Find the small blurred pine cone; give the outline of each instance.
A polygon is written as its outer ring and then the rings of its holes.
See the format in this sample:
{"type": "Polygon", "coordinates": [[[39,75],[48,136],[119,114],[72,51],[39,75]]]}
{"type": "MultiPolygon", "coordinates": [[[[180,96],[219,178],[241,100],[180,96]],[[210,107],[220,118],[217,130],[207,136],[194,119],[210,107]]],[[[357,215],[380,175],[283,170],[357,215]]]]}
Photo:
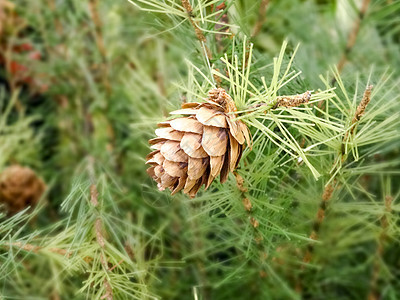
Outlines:
{"type": "Polygon", "coordinates": [[[27,207],[36,205],[44,192],[46,187],[42,179],[37,176],[33,170],[27,167],[23,167],[18,165],[14,165],[5,169],[0,175],[0,204],[5,205],[7,212],[12,215],[22,210],[27,207]]]}
{"type": "Polygon", "coordinates": [[[250,133],[246,125],[241,120],[236,120],[236,107],[233,101],[223,88],[210,90],[206,103],[184,103],[180,109],[169,114],[183,116],[172,120],[159,123],[156,132],[157,137],[149,141],[153,150],[146,158],[146,163],[152,166],[146,171],[157,183],[160,190],[167,188],[174,194],[181,190],[191,197],[195,196],[202,185],[207,189],[215,178],[219,175],[221,183],[225,182],[229,172],[233,172],[239,162],[245,146],[245,141],[250,145],[250,133]]]}

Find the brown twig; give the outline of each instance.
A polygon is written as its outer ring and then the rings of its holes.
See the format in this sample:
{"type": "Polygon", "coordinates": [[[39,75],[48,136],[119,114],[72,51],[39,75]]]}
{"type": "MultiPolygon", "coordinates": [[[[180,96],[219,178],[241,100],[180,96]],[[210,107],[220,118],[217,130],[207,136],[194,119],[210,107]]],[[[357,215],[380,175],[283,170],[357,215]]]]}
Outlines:
{"type": "MultiPolygon", "coordinates": [[[[322,196],[322,200],[316,214],[311,234],[310,234],[309,238],[313,240],[317,240],[318,238],[319,231],[321,227],[321,225],[325,217],[325,214],[328,201],[332,198],[332,195],[336,186],[336,181],[332,183],[325,186],[322,196]]],[[[308,264],[311,260],[313,251],[314,251],[314,244],[310,243],[307,248],[306,253],[303,258],[303,262],[308,264]]],[[[303,267],[304,269],[304,264],[303,267]]]]}
{"type": "Polygon", "coordinates": [[[90,0],[89,3],[89,7],[93,23],[95,27],[95,38],[96,44],[101,55],[104,61],[106,60],[106,50],[104,44],[104,42],[101,30],[102,30],[102,26],[101,19],[99,15],[97,7],[98,5],[98,1],[96,0],[90,0]]]}
{"type": "MultiPolygon", "coordinates": [[[[97,48],[100,54],[103,63],[98,66],[96,65],[94,69],[95,71],[100,72],[100,80],[102,80],[105,90],[108,95],[112,92],[112,86],[110,82],[109,69],[106,49],[102,32],[102,26],[101,17],[99,14],[98,4],[98,0],[91,0],[87,3],[89,4],[90,15],[93,23],[95,27],[94,33],[94,37],[97,48]]],[[[115,147],[115,130],[109,120],[106,117],[106,124],[105,124],[107,135],[109,142],[106,146],[106,151],[111,152],[115,147]]],[[[108,109],[108,101],[104,110],[105,116],[108,109]]],[[[89,120],[92,116],[88,116],[89,120]]],[[[93,122],[91,124],[93,127],[93,122]]]]}
{"type": "Polygon", "coordinates": [[[197,23],[193,19],[193,10],[191,5],[188,0],[181,0],[182,4],[188,15],[188,19],[192,25],[194,29],[197,38],[204,47],[207,56],[209,60],[212,60],[212,54],[206,43],[207,42],[206,38],[197,23]]]}
{"type": "Polygon", "coordinates": [[[254,37],[258,35],[261,30],[262,27],[265,22],[266,18],[267,7],[268,7],[270,1],[268,0],[261,0],[260,3],[258,14],[258,18],[253,29],[251,36],[254,37]]]}
{"type": "MultiPolygon", "coordinates": [[[[363,0],[360,10],[353,26],[352,30],[348,36],[346,46],[339,61],[337,65],[337,70],[339,74],[342,72],[344,66],[348,60],[348,57],[350,53],[355,45],[358,34],[360,30],[360,27],[361,23],[365,16],[371,0],[363,0]]],[[[331,85],[335,85],[336,80],[335,76],[331,81],[331,85]]]]}
{"type": "MultiPolygon", "coordinates": [[[[59,18],[54,18],[54,22],[55,28],[56,31],[59,36],[62,36],[63,32],[63,27],[61,23],[59,18]]],[[[47,2],[50,9],[53,15],[56,16],[56,5],[55,0],[48,0],[47,2]]]]}
{"type": "MultiPolygon", "coordinates": [[[[212,53],[210,49],[207,45],[207,41],[205,36],[200,28],[197,23],[193,19],[193,9],[191,5],[188,0],[181,0],[183,7],[188,15],[188,19],[194,29],[196,36],[200,43],[204,48],[205,49],[206,57],[211,61],[213,57],[212,58],[212,53]]],[[[215,74],[213,76],[215,81],[218,87],[222,86],[221,85],[221,78],[215,74]]]]}
{"type": "MultiPolygon", "coordinates": [[[[235,171],[234,174],[236,181],[237,187],[241,194],[242,203],[247,213],[248,219],[250,223],[254,230],[254,241],[259,250],[260,256],[260,263],[257,267],[262,267],[268,257],[268,253],[265,250],[262,243],[263,238],[259,229],[260,224],[256,217],[254,216],[253,211],[253,206],[249,198],[248,193],[248,188],[245,186],[243,177],[241,176],[235,171]]],[[[260,268],[259,274],[260,278],[264,278],[268,276],[266,271],[260,268]]]]}
{"type": "MultiPolygon", "coordinates": [[[[338,159],[342,163],[347,159],[347,155],[343,150],[347,141],[349,136],[354,134],[354,129],[364,113],[367,106],[371,99],[371,95],[372,85],[367,86],[362,99],[356,110],[351,122],[350,128],[345,134],[342,141],[342,149],[335,160],[333,166],[338,166],[338,159]]],[[[320,204],[315,217],[315,222],[314,220],[312,231],[309,238],[315,241],[318,239],[320,229],[324,219],[327,206],[338,185],[335,177],[330,184],[329,182],[325,187],[322,195],[320,204]]],[[[309,263],[312,259],[312,255],[314,251],[314,243],[309,243],[307,247],[306,252],[303,257],[303,264],[301,270],[305,269],[305,264],[309,263]]],[[[296,290],[300,293],[302,289],[301,282],[299,279],[296,284],[296,290]]]]}
{"type": "Polygon", "coordinates": [[[220,22],[215,25],[215,30],[222,33],[216,33],[215,35],[215,39],[217,44],[218,50],[218,52],[222,52],[224,48],[223,42],[224,38],[227,35],[223,33],[227,33],[230,31],[229,24],[229,18],[227,13],[223,13],[226,8],[226,6],[225,1],[220,4],[220,5],[216,6],[216,11],[220,12],[214,17],[220,22]]]}
{"type": "Polygon", "coordinates": [[[370,290],[367,300],[376,300],[380,299],[380,297],[378,289],[377,284],[379,277],[381,268],[380,265],[380,261],[384,251],[384,243],[387,237],[387,230],[389,225],[388,214],[390,214],[392,209],[391,206],[393,199],[391,196],[385,196],[385,210],[381,218],[381,224],[382,230],[380,234],[378,239],[377,246],[372,274],[370,284],[370,290]]]}
{"type": "Polygon", "coordinates": [[[234,172],[234,174],[236,181],[237,187],[241,193],[242,202],[245,209],[248,213],[249,221],[253,228],[258,228],[259,226],[259,221],[254,217],[252,213],[253,209],[252,203],[247,195],[248,191],[248,188],[244,186],[244,181],[243,177],[236,172],[234,172]]]}
{"type": "Polygon", "coordinates": [[[288,108],[300,106],[300,105],[308,103],[311,98],[312,91],[306,91],[305,93],[296,95],[288,96],[281,96],[277,97],[277,101],[274,107],[274,108],[279,107],[286,107],[288,108]]]}
{"type": "Polygon", "coordinates": [[[272,103],[259,103],[255,105],[250,107],[251,108],[253,109],[261,107],[265,107],[266,110],[270,109],[274,109],[278,107],[284,107],[288,108],[297,107],[304,104],[307,104],[311,98],[312,92],[310,91],[303,92],[305,93],[295,95],[281,96],[276,97],[276,100],[272,103]]]}
{"type": "Polygon", "coordinates": [[[108,94],[111,92],[111,87],[108,76],[109,76],[109,73],[107,65],[107,55],[103,37],[102,32],[102,24],[101,19],[99,15],[98,8],[98,0],[89,0],[89,8],[92,21],[95,27],[95,41],[103,62],[102,70],[101,71],[104,85],[108,94]]]}
{"type": "MultiPolygon", "coordinates": [[[[210,291],[210,286],[207,277],[207,271],[204,263],[205,255],[201,255],[204,257],[195,256],[193,263],[196,267],[196,271],[198,272],[199,288],[201,289],[202,299],[207,300],[211,299],[210,291]]],[[[203,241],[196,232],[196,231],[200,226],[197,219],[194,219],[188,222],[191,228],[191,232],[193,233],[193,237],[192,250],[194,252],[204,247],[203,241]]]]}
{"type": "MultiPolygon", "coordinates": [[[[96,184],[95,174],[94,167],[94,158],[89,156],[88,161],[88,170],[90,182],[91,182],[90,191],[91,204],[96,208],[99,204],[98,199],[98,192],[96,184]]],[[[103,225],[102,221],[99,216],[94,223],[94,229],[96,236],[96,241],[104,251],[105,248],[105,240],[103,230],[103,225]]],[[[100,299],[112,300],[113,298],[112,288],[106,277],[104,280],[104,284],[106,292],[100,299]]],[[[106,258],[102,252],[100,255],[100,260],[103,267],[106,272],[110,272],[106,258]]]]}
{"type": "Polygon", "coordinates": [[[3,245],[6,247],[16,247],[28,252],[38,253],[40,251],[47,251],[65,256],[70,257],[70,255],[73,253],[64,249],[58,248],[46,248],[41,246],[37,246],[32,244],[19,242],[15,242],[8,245],[3,245]]]}

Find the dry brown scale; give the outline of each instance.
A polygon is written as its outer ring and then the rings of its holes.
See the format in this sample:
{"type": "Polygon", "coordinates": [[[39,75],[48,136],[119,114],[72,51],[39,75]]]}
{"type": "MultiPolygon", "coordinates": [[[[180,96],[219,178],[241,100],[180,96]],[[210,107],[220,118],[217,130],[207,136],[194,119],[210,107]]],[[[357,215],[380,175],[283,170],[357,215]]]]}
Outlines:
{"type": "Polygon", "coordinates": [[[38,202],[45,190],[45,185],[42,179],[37,176],[34,171],[29,168],[17,165],[13,165],[4,170],[0,175],[0,204],[4,204],[8,213],[10,214],[14,214],[29,206],[33,206],[38,202]]]}
{"type": "Polygon", "coordinates": [[[155,150],[146,156],[146,163],[152,165],[147,170],[148,174],[157,182],[160,190],[169,188],[174,195],[181,190],[191,197],[195,196],[203,184],[206,190],[219,174],[221,183],[226,181],[229,173],[235,170],[239,162],[246,143],[251,146],[249,129],[242,121],[236,119],[236,106],[231,98],[224,89],[219,88],[211,90],[205,103],[183,103],[181,109],[169,113],[173,115],[182,115],[182,117],[159,123],[156,132],[157,138],[149,140],[151,148],[155,150]]]}

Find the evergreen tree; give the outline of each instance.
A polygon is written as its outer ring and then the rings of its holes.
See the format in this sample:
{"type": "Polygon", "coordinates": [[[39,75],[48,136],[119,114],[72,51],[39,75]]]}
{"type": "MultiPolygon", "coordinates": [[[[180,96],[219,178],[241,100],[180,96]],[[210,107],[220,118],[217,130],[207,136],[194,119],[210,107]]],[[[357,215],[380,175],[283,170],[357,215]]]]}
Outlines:
{"type": "MultiPolygon", "coordinates": [[[[400,2],[385,0],[258,0],[85,0],[55,1],[1,0],[0,5],[0,255],[0,299],[395,299],[400,298],[400,206],[399,150],[400,138],[400,2]],[[223,89],[231,98],[237,110],[226,115],[249,129],[252,138],[245,145],[238,165],[222,183],[216,178],[206,190],[203,186],[190,197],[181,192],[159,191],[157,184],[147,173],[146,159],[157,124],[175,118],[169,113],[193,102],[206,103],[215,88],[223,89]]],[[[227,143],[224,156],[232,153],[227,143]]]]}

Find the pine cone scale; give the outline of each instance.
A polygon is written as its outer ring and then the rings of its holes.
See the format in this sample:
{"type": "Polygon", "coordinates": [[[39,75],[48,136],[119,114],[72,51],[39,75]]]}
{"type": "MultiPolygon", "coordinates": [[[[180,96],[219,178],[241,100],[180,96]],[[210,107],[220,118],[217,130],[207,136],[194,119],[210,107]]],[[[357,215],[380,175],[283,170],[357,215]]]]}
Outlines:
{"type": "Polygon", "coordinates": [[[202,146],[200,141],[199,140],[203,136],[199,135],[195,136],[196,135],[192,134],[191,135],[181,141],[180,144],[181,149],[189,156],[195,158],[204,158],[209,156],[202,146]]]}
{"type": "Polygon", "coordinates": [[[196,115],[197,120],[204,125],[213,126],[217,127],[228,128],[228,125],[226,120],[226,116],[217,111],[205,107],[201,107],[196,115]]]}
{"type": "Polygon", "coordinates": [[[228,137],[226,129],[212,126],[205,126],[204,129],[202,139],[202,145],[207,154],[211,156],[219,156],[223,155],[226,151],[228,141],[228,137]]]}
{"type": "Polygon", "coordinates": [[[203,126],[200,122],[195,119],[191,119],[190,117],[188,118],[178,118],[171,121],[170,124],[172,128],[179,131],[196,133],[198,134],[202,134],[203,130],[203,126]]]}
{"type": "Polygon", "coordinates": [[[189,178],[187,178],[184,188],[184,193],[187,193],[188,194],[195,185],[198,180],[189,178]]]}
{"type": "Polygon", "coordinates": [[[188,155],[180,148],[180,144],[179,142],[168,140],[170,141],[166,141],[161,147],[160,153],[167,159],[174,162],[187,162],[188,160],[188,155]]]}
{"type": "Polygon", "coordinates": [[[163,188],[167,188],[171,186],[176,182],[178,178],[171,176],[167,173],[165,172],[161,177],[161,185],[163,188]]]}
{"type": "Polygon", "coordinates": [[[244,144],[245,140],[244,135],[239,126],[233,119],[234,119],[234,117],[231,117],[227,118],[227,122],[228,120],[231,135],[237,140],[240,145],[244,144]]]}
{"type": "Polygon", "coordinates": [[[175,130],[171,127],[163,127],[155,130],[156,135],[160,138],[163,138],[169,140],[177,141],[181,141],[182,138],[184,134],[183,132],[175,130]]]}
{"type": "Polygon", "coordinates": [[[203,103],[195,102],[190,102],[188,103],[183,103],[181,106],[182,109],[190,108],[194,108],[198,107],[203,103]]]}
{"type": "Polygon", "coordinates": [[[188,163],[178,162],[180,163],[170,161],[168,160],[164,160],[163,165],[163,167],[166,173],[173,177],[180,177],[185,176],[186,173],[187,175],[187,171],[188,163]]]}
{"type": "Polygon", "coordinates": [[[171,115],[196,115],[198,111],[197,109],[188,108],[185,108],[181,109],[170,112],[171,115]]]}
{"type": "Polygon", "coordinates": [[[158,137],[156,138],[150,139],[149,142],[150,145],[154,145],[165,142],[166,141],[168,140],[164,138],[160,138],[158,137]]]}
{"type": "Polygon", "coordinates": [[[198,179],[203,175],[207,168],[209,164],[209,158],[195,158],[191,157],[189,158],[188,169],[187,174],[189,178],[194,179],[198,179]]]}
{"type": "Polygon", "coordinates": [[[186,177],[181,177],[178,179],[178,183],[176,187],[175,187],[171,193],[171,195],[175,195],[178,192],[184,188],[186,181],[186,177]]]}
{"type": "Polygon", "coordinates": [[[192,149],[196,150],[200,148],[201,146],[202,135],[198,134],[190,133],[186,132],[183,137],[180,143],[181,148],[189,155],[184,149],[189,147],[189,145],[192,149]]]}
{"type": "Polygon", "coordinates": [[[159,150],[156,150],[152,152],[145,158],[147,159],[146,164],[157,165],[162,165],[163,162],[165,158],[164,157],[160,152],[159,150]]]}
{"type": "Polygon", "coordinates": [[[229,174],[229,163],[228,156],[230,155],[225,155],[224,157],[224,161],[223,166],[221,170],[220,177],[220,182],[222,183],[226,182],[227,179],[229,174]]]}
{"type": "Polygon", "coordinates": [[[220,173],[223,166],[224,160],[224,156],[211,156],[210,162],[211,170],[210,174],[214,177],[215,177],[220,173]]]}
{"type": "Polygon", "coordinates": [[[229,153],[229,168],[230,172],[234,172],[233,171],[236,167],[239,160],[240,160],[239,156],[241,147],[240,147],[239,143],[235,140],[231,134],[229,133],[230,146],[229,153]]]}

